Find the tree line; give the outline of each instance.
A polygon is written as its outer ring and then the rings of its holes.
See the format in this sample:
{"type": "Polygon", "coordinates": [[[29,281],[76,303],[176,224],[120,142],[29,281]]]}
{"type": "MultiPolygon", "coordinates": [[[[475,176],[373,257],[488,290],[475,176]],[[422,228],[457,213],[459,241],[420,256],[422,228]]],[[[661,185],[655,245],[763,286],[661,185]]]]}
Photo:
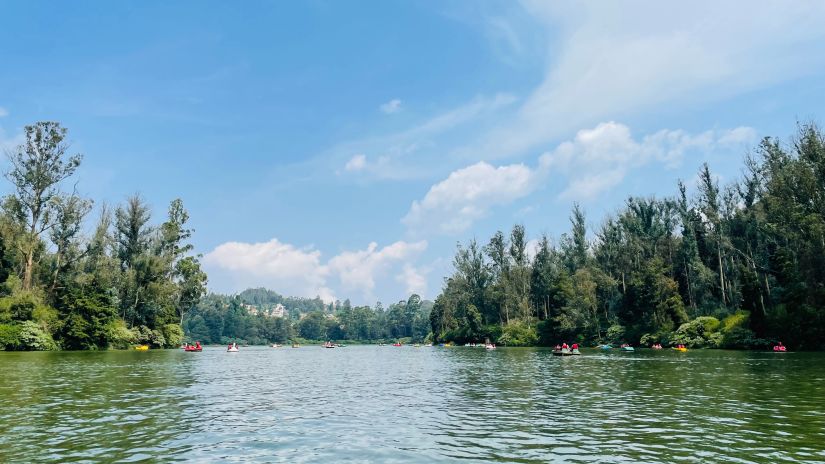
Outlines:
{"type": "Polygon", "coordinates": [[[825,334],[825,136],[815,124],[801,124],[788,143],[768,136],[745,158],[742,178],[721,187],[706,163],[700,170],[695,194],[689,194],[685,182],[677,182],[677,195],[663,199],[630,197],[622,209],[604,219],[589,238],[585,213],[575,204],[570,218],[571,230],[556,241],[545,235],[539,241],[531,257],[525,227],[516,224],[508,235],[498,232],[484,245],[474,240],[458,247],[454,259],[454,273],[448,277],[431,313],[431,330],[436,340],[461,342],[488,339],[510,345],[553,345],[562,341],[585,343],[682,344],[694,347],[760,348],[779,341],[798,349],[820,349],[825,334]]]}
{"type": "Polygon", "coordinates": [[[66,129],[59,123],[46,121],[24,127],[24,143],[7,151],[9,165],[5,174],[12,192],[3,197],[0,211],[0,350],[88,349],[125,348],[138,343],[161,347],[179,346],[183,338],[181,323],[187,311],[196,305],[204,293],[207,279],[188,241],[193,233],[187,226],[189,216],[179,198],[171,202],[165,222],[153,225],[150,206],[138,195],[130,196],[124,203],[113,208],[102,203],[95,219],[88,218],[94,207],[93,201],[78,194],[75,183],[70,190],[65,189],[83,160],[81,154],[71,154],[66,129]],[[84,224],[93,222],[93,233],[84,235],[84,224]]]}
{"type": "Polygon", "coordinates": [[[253,344],[284,343],[297,340],[314,341],[326,340],[371,342],[405,340],[421,342],[426,339],[430,331],[429,315],[433,302],[423,300],[415,294],[386,308],[379,302],[373,306],[352,306],[349,300],[333,302],[327,305],[318,298],[313,299],[286,297],[265,289],[250,289],[233,296],[214,294],[207,295],[186,317],[183,325],[187,341],[200,341],[207,344],[239,342],[253,344]],[[287,312],[284,317],[274,317],[261,311],[251,311],[249,305],[254,305],[257,310],[271,304],[283,304],[287,312]]]}

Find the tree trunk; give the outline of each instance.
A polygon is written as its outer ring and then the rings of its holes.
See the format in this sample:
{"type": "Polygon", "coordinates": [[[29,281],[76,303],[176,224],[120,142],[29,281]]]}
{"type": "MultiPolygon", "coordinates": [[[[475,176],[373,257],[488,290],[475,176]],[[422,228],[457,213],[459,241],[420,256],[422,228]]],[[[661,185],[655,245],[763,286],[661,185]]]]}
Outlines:
{"type": "MultiPolygon", "coordinates": [[[[26,263],[24,272],[23,287],[24,290],[30,290],[32,286],[33,263],[35,248],[35,241],[39,238],[37,232],[37,227],[40,217],[40,206],[35,206],[31,212],[31,221],[29,235],[29,247],[26,254],[26,263]]],[[[39,200],[42,193],[40,192],[36,192],[36,198],[39,200]]]]}
{"type": "Polygon", "coordinates": [[[718,264],[719,268],[720,284],[720,291],[723,305],[727,306],[727,301],[725,283],[723,268],[721,250],[721,244],[718,244],[717,249],[718,264]]]}
{"type": "Polygon", "coordinates": [[[26,254],[26,263],[24,271],[23,288],[25,290],[30,290],[32,286],[32,271],[33,267],[34,247],[30,245],[30,247],[26,254]]]}
{"type": "Polygon", "coordinates": [[[686,281],[688,289],[688,294],[689,304],[693,310],[694,316],[696,313],[696,307],[691,283],[690,274],[690,269],[689,265],[685,259],[685,273],[686,281]]]}
{"type": "Polygon", "coordinates": [[[59,250],[56,254],[56,261],[55,270],[53,274],[53,281],[50,290],[50,294],[52,297],[56,288],[61,263],[61,253],[59,250]]]}

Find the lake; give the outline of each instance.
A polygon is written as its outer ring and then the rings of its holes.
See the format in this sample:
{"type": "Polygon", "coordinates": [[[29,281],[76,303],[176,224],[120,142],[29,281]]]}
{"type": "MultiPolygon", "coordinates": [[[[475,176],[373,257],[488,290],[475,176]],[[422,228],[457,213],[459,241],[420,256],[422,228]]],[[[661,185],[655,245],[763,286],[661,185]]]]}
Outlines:
{"type": "Polygon", "coordinates": [[[35,352],[0,354],[0,462],[217,462],[722,462],[825,462],[825,353],[768,353],[694,350],[687,353],[646,350],[628,353],[585,350],[583,356],[559,358],[544,349],[440,347],[351,346],[333,349],[309,346],[298,348],[248,347],[235,354],[216,347],[197,354],[179,351],[35,352]]]}

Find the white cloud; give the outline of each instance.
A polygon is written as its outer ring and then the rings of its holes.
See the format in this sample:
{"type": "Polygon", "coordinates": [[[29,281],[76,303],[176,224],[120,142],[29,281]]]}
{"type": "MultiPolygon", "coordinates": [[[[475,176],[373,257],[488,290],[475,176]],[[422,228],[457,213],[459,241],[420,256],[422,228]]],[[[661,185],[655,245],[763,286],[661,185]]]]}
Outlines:
{"type": "Polygon", "coordinates": [[[495,167],[483,161],[454,171],[445,179],[432,186],[422,200],[413,202],[402,222],[413,230],[433,230],[447,234],[455,234],[465,231],[477,220],[486,216],[494,207],[510,204],[514,201],[527,196],[548,180],[558,179],[564,186],[560,197],[582,201],[590,200],[620,184],[630,172],[655,161],[671,169],[679,165],[687,152],[708,152],[717,148],[728,149],[732,146],[756,142],[756,131],[748,127],[740,127],[730,130],[710,130],[694,135],[682,130],[662,130],[635,140],[627,126],[614,122],[605,122],[592,129],[580,130],[572,140],[561,143],[552,151],[539,157],[537,168],[532,169],[522,164],[495,167]]]}
{"type": "MultiPolygon", "coordinates": [[[[752,2],[747,4],[748,21],[740,21],[743,5],[738,2],[692,2],[681,4],[666,2],[632,2],[626,3],[525,1],[524,6],[533,18],[555,33],[550,37],[547,70],[542,81],[525,100],[515,115],[509,115],[495,129],[455,150],[464,157],[489,159],[518,155],[578,128],[624,115],[673,105],[692,106],[701,103],[721,100],[803,76],[825,73],[825,55],[819,52],[825,42],[825,2],[796,2],[792,3],[752,2]]],[[[500,31],[501,25],[497,23],[488,27],[500,31]]],[[[510,30],[527,30],[515,24],[510,30]]]]}
{"type": "Polygon", "coordinates": [[[333,293],[326,285],[326,280],[330,270],[321,263],[321,252],[314,249],[300,249],[274,238],[268,242],[258,243],[228,242],[220,245],[204,257],[205,266],[230,272],[233,279],[245,286],[264,286],[291,295],[313,297],[317,295],[328,301],[334,299],[333,293]]]}
{"type": "Polygon", "coordinates": [[[751,145],[755,143],[758,136],[754,128],[747,127],[739,127],[729,131],[721,137],[719,139],[718,143],[725,145],[751,145]]]}
{"type": "Polygon", "coordinates": [[[407,268],[427,247],[427,241],[413,242],[399,241],[379,249],[377,243],[371,242],[365,250],[345,251],[324,262],[320,251],[311,247],[299,248],[274,238],[270,241],[256,243],[228,242],[218,246],[204,257],[204,265],[210,273],[212,283],[222,287],[221,291],[236,291],[252,286],[265,286],[286,295],[311,297],[319,296],[326,301],[334,300],[337,294],[332,288],[335,281],[340,283],[340,291],[357,292],[367,301],[374,299],[373,291],[378,281],[397,272],[400,277],[395,280],[405,284],[407,288],[425,288],[407,268]],[[406,266],[401,270],[396,269],[402,264],[406,266]]]}
{"type": "Polygon", "coordinates": [[[380,104],[380,109],[383,113],[388,114],[392,114],[397,112],[401,110],[401,105],[402,103],[400,99],[393,99],[381,105],[380,104]]]}
{"type": "Polygon", "coordinates": [[[636,141],[626,125],[608,121],[590,129],[579,131],[573,140],[562,143],[554,150],[541,156],[539,163],[541,170],[564,175],[569,183],[561,195],[564,199],[589,200],[621,183],[629,171],[652,162],[659,162],[669,169],[678,166],[687,152],[694,151],[708,152],[719,146],[752,143],[756,140],[755,130],[748,127],[740,127],[730,130],[706,131],[694,136],[682,130],[661,130],[636,141]]]}
{"type": "Polygon", "coordinates": [[[346,171],[359,171],[363,169],[366,165],[366,156],[363,154],[358,154],[354,156],[346,163],[345,168],[346,171]]]}
{"type": "Polygon", "coordinates": [[[427,241],[413,242],[398,241],[379,250],[376,242],[371,242],[365,250],[351,251],[345,251],[329,260],[328,266],[331,272],[339,277],[343,289],[360,292],[365,298],[370,299],[374,298],[373,291],[375,287],[375,280],[377,275],[385,273],[391,264],[404,262],[417,256],[427,248],[427,241]]]}
{"type": "Polygon", "coordinates": [[[427,284],[426,271],[415,267],[409,264],[405,264],[402,273],[396,276],[396,280],[405,285],[406,293],[422,295],[426,294],[427,288],[427,284]]]}
{"type": "Polygon", "coordinates": [[[0,117],[5,117],[9,115],[9,114],[8,110],[3,107],[0,107],[0,117]]]}
{"type": "Polygon", "coordinates": [[[417,229],[434,229],[447,234],[459,233],[470,227],[474,221],[487,215],[493,206],[509,203],[530,193],[533,188],[533,175],[530,169],[523,164],[495,167],[485,162],[480,162],[473,165],[454,171],[444,180],[432,186],[421,201],[414,201],[409,212],[402,220],[407,226],[417,229]]]}

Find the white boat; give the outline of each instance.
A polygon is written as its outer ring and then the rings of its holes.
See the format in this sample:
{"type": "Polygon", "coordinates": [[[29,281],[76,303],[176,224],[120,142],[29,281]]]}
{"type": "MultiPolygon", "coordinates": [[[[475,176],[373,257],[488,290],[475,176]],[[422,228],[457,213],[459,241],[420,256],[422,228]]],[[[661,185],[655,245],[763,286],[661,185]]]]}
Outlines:
{"type": "Polygon", "coordinates": [[[236,343],[232,343],[227,349],[227,352],[238,352],[239,350],[239,349],[236,343]]]}
{"type": "Polygon", "coordinates": [[[497,347],[493,344],[486,344],[485,347],[488,350],[495,350],[496,348],[497,347]]]}

